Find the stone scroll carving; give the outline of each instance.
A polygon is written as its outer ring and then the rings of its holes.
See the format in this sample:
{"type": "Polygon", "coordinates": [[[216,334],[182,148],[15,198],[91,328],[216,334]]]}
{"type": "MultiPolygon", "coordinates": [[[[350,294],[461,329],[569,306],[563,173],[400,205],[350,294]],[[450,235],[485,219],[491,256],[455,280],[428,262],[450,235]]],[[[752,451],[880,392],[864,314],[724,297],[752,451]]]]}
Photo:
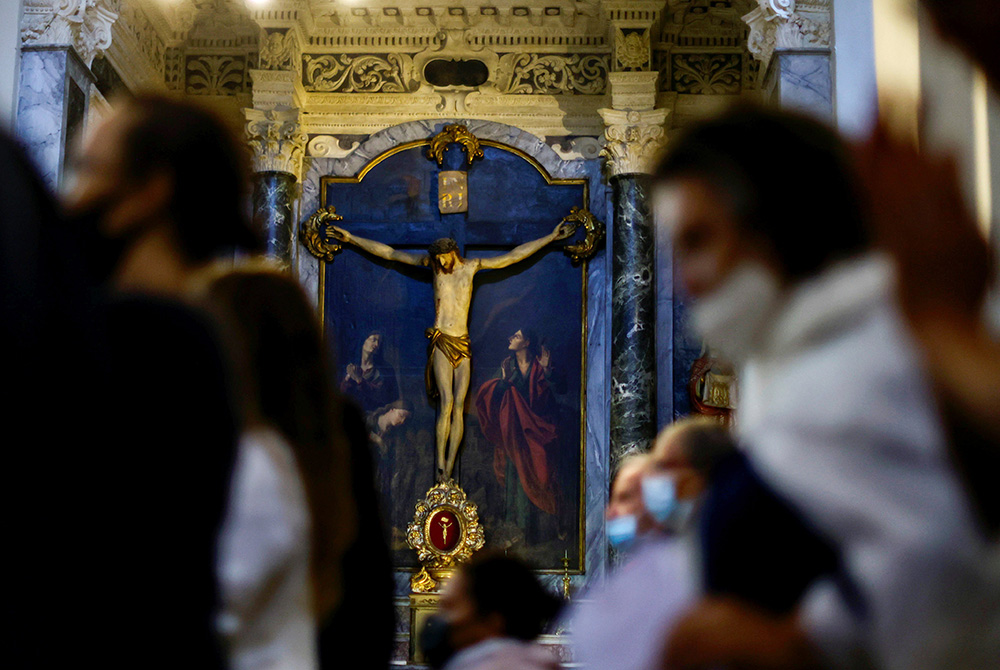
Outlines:
{"type": "Polygon", "coordinates": [[[307,90],[318,92],[361,93],[405,93],[416,90],[412,78],[412,57],[403,54],[357,55],[342,54],[338,55],[313,55],[307,54],[302,56],[303,64],[303,84],[307,90]]]}
{"type": "Polygon", "coordinates": [[[827,48],[831,43],[831,0],[757,0],[759,6],[742,17],[750,29],[747,43],[749,52],[766,67],[776,49],[827,48]]]}
{"type": "Polygon", "coordinates": [[[119,17],[118,11],[114,11],[115,4],[110,0],[58,0],[43,2],[29,0],[24,7],[24,16],[21,27],[21,40],[23,45],[71,45],[89,68],[95,57],[112,45],[112,27],[119,17]]]}
{"type": "Polygon", "coordinates": [[[246,130],[247,140],[253,151],[254,171],[259,172],[273,171],[290,173],[298,178],[301,173],[302,162],[308,137],[301,130],[298,110],[270,110],[244,109],[247,121],[246,130]]]}
{"type": "Polygon", "coordinates": [[[524,53],[504,55],[500,60],[496,76],[499,92],[509,94],[570,94],[599,95],[605,92],[607,85],[607,74],[609,70],[609,57],[602,54],[541,54],[524,53]]]}

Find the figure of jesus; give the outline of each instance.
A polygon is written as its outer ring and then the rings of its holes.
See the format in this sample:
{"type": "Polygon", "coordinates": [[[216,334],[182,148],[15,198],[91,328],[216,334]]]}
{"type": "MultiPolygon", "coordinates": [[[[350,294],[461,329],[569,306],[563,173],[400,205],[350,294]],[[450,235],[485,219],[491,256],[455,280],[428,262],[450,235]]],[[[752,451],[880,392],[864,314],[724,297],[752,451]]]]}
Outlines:
{"type": "Polygon", "coordinates": [[[332,225],[331,230],[340,241],[353,244],[377,257],[410,265],[428,267],[432,270],[435,307],[435,323],[425,334],[430,339],[425,378],[430,397],[439,397],[439,413],[436,426],[437,481],[446,481],[451,479],[464,428],[464,405],[471,379],[471,351],[468,330],[468,321],[473,289],[473,277],[479,270],[504,268],[527,258],[554,241],[569,238],[575,231],[575,225],[561,223],[547,236],[525,243],[502,255],[489,258],[464,258],[459,255],[457,242],[449,238],[440,239],[431,244],[426,255],[397,250],[385,244],[355,236],[341,228],[332,225]]]}

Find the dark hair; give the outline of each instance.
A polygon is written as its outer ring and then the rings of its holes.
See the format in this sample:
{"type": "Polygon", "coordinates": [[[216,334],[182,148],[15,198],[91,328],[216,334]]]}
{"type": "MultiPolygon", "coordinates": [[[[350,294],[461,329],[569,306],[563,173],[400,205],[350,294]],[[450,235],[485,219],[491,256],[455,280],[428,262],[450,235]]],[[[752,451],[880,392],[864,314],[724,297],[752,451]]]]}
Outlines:
{"type": "Polygon", "coordinates": [[[541,343],[536,332],[532,329],[528,328],[521,328],[520,331],[523,337],[529,342],[528,349],[529,354],[532,359],[537,358],[541,353],[541,343]]]}
{"type": "Polygon", "coordinates": [[[660,183],[687,176],[703,180],[725,197],[739,225],[747,232],[763,239],[771,248],[786,278],[798,281],[815,274],[833,262],[857,254],[868,247],[869,237],[863,218],[857,187],[845,145],[835,132],[822,123],[799,114],[750,106],[738,106],[709,121],[695,124],[677,135],[654,170],[654,182],[660,183]]]}
{"type": "Polygon", "coordinates": [[[384,364],[384,360],[383,353],[384,349],[383,345],[385,338],[384,333],[378,329],[371,329],[364,337],[359,345],[359,349],[363,349],[364,345],[368,338],[374,335],[378,335],[380,339],[379,346],[372,356],[372,363],[377,367],[382,367],[384,364]]]}
{"type": "Polygon", "coordinates": [[[164,170],[174,182],[169,211],[181,248],[191,262],[201,263],[236,249],[258,251],[262,249],[261,235],[253,227],[247,215],[246,205],[248,193],[249,155],[245,145],[216,114],[195,104],[163,95],[143,94],[121,100],[129,122],[122,149],[123,170],[132,178],[141,179],[164,170]]]}
{"type": "Polygon", "coordinates": [[[506,636],[526,641],[535,639],[544,631],[547,624],[557,616],[562,606],[562,601],[543,587],[529,567],[521,560],[494,552],[485,552],[477,555],[467,564],[462,567],[466,587],[479,616],[484,617],[496,613],[503,619],[506,636]]]}
{"type": "Polygon", "coordinates": [[[706,417],[692,420],[690,424],[683,425],[678,436],[683,454],[691,467],[708,481],[718,464],[737,452],[737,446],[730,430],[722,423],[706,417]]]}
{"type": "Polygon", "coordinates": [[[349,447],[343,430],[343,406],[335,395],[317,321],[302,288],[288,275],[270,270],[238,270],[217,278],[208,288],[206,304],[219,320],[234,360],[236,376],[245,390],[243,399],[258,418],[276,427],[290,443],[305,487],[312,522],[311,565],[317,614],[324,614],[337,603],[341,589],[341,559],[356,530],[356,515],[351,496],[349,447]]]}
{"type": "Polygon", "coordinates": [[[399,399],[380,407],[372,412],[373,416],[378,417],[383,415],[389,411],[397,409],[409,412],[412,414],[414,410],[413,404],[409,401],[404,399],[399,399]]]}
{"type": "Polygon", "coordinates": [[[439,255],[443,255],[453,251],[457,253],[459,248],[456,241],[451,238],[440,238],[431,244],[428,248],[428,254],[432,257],[439,255]]]}

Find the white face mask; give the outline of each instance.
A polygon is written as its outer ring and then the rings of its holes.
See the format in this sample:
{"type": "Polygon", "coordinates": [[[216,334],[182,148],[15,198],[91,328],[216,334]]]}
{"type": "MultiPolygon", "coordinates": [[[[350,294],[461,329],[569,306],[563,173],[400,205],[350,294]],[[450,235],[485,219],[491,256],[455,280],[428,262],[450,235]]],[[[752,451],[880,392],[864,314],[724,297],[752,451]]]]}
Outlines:
{"type": "Polygon", "coordinates": [[[711,348],[736,363],[745,362],[760,345],[760,339],[781,297],[781,287],[777,276],[761,264],[754,262],[745,262],[733,270],[715,290],[696,301],[692,308],[692,317],[695,330],[711,348]]]}

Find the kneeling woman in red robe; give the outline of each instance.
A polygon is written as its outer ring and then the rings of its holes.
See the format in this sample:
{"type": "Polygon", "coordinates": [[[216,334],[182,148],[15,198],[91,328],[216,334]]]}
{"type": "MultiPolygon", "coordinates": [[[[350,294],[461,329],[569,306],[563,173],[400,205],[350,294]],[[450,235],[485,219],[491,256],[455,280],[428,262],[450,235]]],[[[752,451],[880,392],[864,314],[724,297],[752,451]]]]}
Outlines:
{"type": "Polygon", "coordinates": [[[556,404],[550,384],[552,370],[549,350],[541,346],[535,332],[526,329],[517,331],[509,340],[509,349],[513,354],[502,362],[498,378],[486,382],[478,389],[476,405],[480,425],[487,440],[494,445],[494,468],[497,479],[508,491],[508,519],[523,525],[530,515],[529,504],[550,515],[556,515],[557,499],[554,451],[558,437],[556,404]],[[508,475],[511,468],[516,472],[520,487],[508,475]]]}

